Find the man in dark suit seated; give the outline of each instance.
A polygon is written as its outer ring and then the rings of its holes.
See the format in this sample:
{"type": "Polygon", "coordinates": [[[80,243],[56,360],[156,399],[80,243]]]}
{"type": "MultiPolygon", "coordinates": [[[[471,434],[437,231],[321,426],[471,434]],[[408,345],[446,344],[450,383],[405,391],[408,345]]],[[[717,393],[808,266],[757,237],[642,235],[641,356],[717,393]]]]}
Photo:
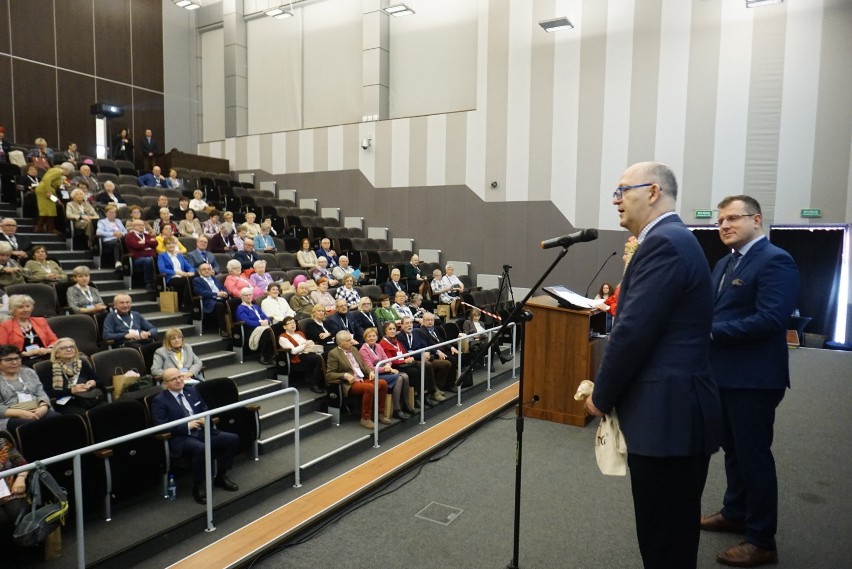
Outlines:
{"type": "MultiPolygon", "coordinates": [[[[192,387],[186,386],[179,370],[175,368],[168,368],[163,371],[162,382],[165,390],[154,397],[151,402],[151,414],[155,425],[161,425],[207,411],[208,407],[196,390],[192,387]]],[[[170,452],[173,457],[185,456],[191,459],[194,479],[193,498],[200,504],[206,504],[205,469],[204,418],[200,418],[172,428],[167,431],[172,434],[169,443],[170,452]]],[[[234,457],[239,449],[239,435],[222,431],[211,426],[211,457],[217,460],[217,473],[213,480],[213,485],[227,491],[234,492],[239,490],[239,486],[228,478],[227,473],[232,467],[234,457]]]]}
{"type": "Polygon", "coordinates": [[[404,282],[400,281],[401,274],[398,268],[391,269],[391,272],[388,281],[383,284],[383,292],[388,295],[389,298],[395,299],[397,292],[405,292],[404,282]]]}
{"type": "Polygon", "coordinates": [[[154,166],[151,172],[149,172],[138,177],[139,185],[143,187],[148,187],[167,188],[168,186],[166,179],[163,175],[159,166],[154,166]]]}
{"type": "Polygon", "coordinates": [[[323,257],[327,260],[327,269],[330,271],[339,265],[339,260],[335,251],[331,247],[331,243],[330,239],[326,237],[321,239],[320,246],[315,252],[318,258],[323,257]]]}
{"type": "Polygon", "coordinates": [[[335,346],[335,335],[325,323],[325,309],[323,305],[315,304],[311,311],[311,318],[305,325],[303,331],[307,339],[311,340],[317,345],[323,346],[324,351],[327,355],[335,346]]]}
{"type": "Polygon", "coordinates": [[[744,534],[745,538],[741,543],[719,553],[716,560],[727,565],[749,567],[777,563],[778,557],[775,539],[778,516],[778,488],[774,457],[771,450],[776,409],[790,384],[789,355],[786,339],[789,317],[797,305],[799,286],[798,270],[791,256],[785,251],[769,243],[763,231],[761,206],[752,196],[729,196],[718,203],[718,223],[721,241],[733,251],[717,263],[710,280],[716,295],[710,350],[710,361],[714,378],[719,388],[725,427],[723,442],[727,486],[721,511],[701,518],[701,528],[708,531],[722,531],[744,534]]]}
{"type": "Polygon", "coordinates": [[[233,258],[240,263],[242,271],[253,268],[254,262],[260,259],[254,249],[254,241],[250,238],[243,239],[243,250],[235,253],[233,258]]]}
{"type": "MultiPolygon", "coordinates": [[[[424,366],[425,373],[424,380],[424,388],[427,394],[426,401],[427,406],[431,407],[446,399],[444,392],[437,388],[435,380],[435,373],[433,363],[427,355],[426,362],[424,366]]],[[[414,320],[410,317],[406,316],[401,319],[400,332],[396,335],[396,339],[401,343],[407,353],[414,350],[414,320]]],[[[417,367],[423,355],[418,353],[410,355],[416,360],[417,367]]]]}
{"type": "MultiPolygon", "coordinates": [[[[169,198],[165,195],[160,195],[157,200],[157,204],[153,206],[149,207],[145,215],[145,220],[157,220],[160,216],[160,212],[161,208],[169,208],[169,198]]],[[[169,210],[173,215],[174,213],[170,208],[169,210]]]]}
{"type": "MultiPolygon", "coordinates": [[[[459,354],[455,347],[446,346],[439,349],[434,349],[424,353],[434,369],[435,381],[438,388],[444,391],[455,391],[454,380],[454,371],[455,367],[454,362],[450,357],[459,354]]],[[[429,312],[423,314],[423,326],[414,330],[412,348],[416,350],[431,347],[444,341],[438,337],[435,327],[435,316],[429,312]]],[[[405,332],[405,326],[403,322],[403,329],[405,332]]]]}
{"type": "Polygon", "coordinates": [[[203,263],[198,266],[198,271],[199,275],[192,280],[193,289],[196,295],[201,296],[204,316],[215,315],[216,321],[221,335],[227,336],[225,321],[225,316],[227,308],[227,300],[229,295],[222,284],[218,280],[214,278],[214,272],[210,263],[203,263]]]}
{"type": "Polygon", "coordinates": [[[11,257],[23,265],[28,259],[28,253],[32,246],[31,240],[25,236],[20,236],[16,234],[17,228],[17,222],[11,217],[0,219],[0,241],[8,242],[12,248],[11,257]]]}
{"type": "Polygon", "coordinates": [[[196,249],[189,252],[184,256],[194,267],[198,268],[201,264],[206,263],[210,265],[215,275],[220,272],[220,267],[213,253],[208,250],[208,238],[201,234],[196,240],[196,249]]]}
{"type": "Polygon", "coordinates": [[[612,197],[622,226],[638,239],[638,248],[626,267],[620,290],[617,309],[617,323],[610,334],[592,396],[585,400],[586,409],[596,417],[616,411],[626,443],[639,548],[645,568],[696,568],[702,495],[711,455],[719,449],[722,427],[718,391],[712,377],[708,358],[713,308],[713,295],[707,261],[699,243],[676,214],[677,181],[671,169],[662,163],[646,162],[633,165],[624,172],[612,197]]]}
{"type": "Polygon", "coordinates": [[[359,310],[349,313],[349,317],[354,319],[354,327],[355,325],[354,335],[356,340],[359,344],[364,342],[363,332],[366,328],[373,327],[378,329],[379,324],[377,319],[372,310],[372,302],[369,297],[365,296],[359,299],[359,310]]]}
{"type": "Polygon", "coordinates": [[[344,299],[340,298],[335,302],[336,312],[326,318],[325,324],[328,329],[333,335],[342,330],[348,331],[354,335],[355,327],[354,317],[350,316],[347,302],[344,299]]]}

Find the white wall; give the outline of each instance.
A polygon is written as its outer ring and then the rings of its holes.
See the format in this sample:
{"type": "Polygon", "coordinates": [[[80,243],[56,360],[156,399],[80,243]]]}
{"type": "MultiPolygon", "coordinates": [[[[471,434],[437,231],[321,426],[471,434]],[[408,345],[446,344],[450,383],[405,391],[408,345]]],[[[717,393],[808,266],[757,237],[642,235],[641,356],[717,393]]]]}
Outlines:
{"type": "Polygon", "coordinates": [[[224,78],[225,74],[224,63],[224,33],[221,28],[205,32],[201,36],[201,82],[203,91],[202,108],[202,140],[206,141],[223,139],[225,135],[225,97],[224,78]]]}
{"type": "Polygon", "coordinates": [[[390,39],[389,116],[393,118],[470,110],[476,107],[477,53],[477,3],[472,1],[446,0],[431,0],[417,3],[415,16],[390,18],[390,39]]]}
{"type": "Polygon", "coordinates": [[[193,12],[180,9],[169,2],[163,2],[163,47],[164,61],[169,63],[163,66],[164,84],[164,151],[173,148],[177,148],[193,153],[199,137],[197,87],[198,82],[197,65],[197,51],[198,37],[194,30],[195,17],[193,12]]]}

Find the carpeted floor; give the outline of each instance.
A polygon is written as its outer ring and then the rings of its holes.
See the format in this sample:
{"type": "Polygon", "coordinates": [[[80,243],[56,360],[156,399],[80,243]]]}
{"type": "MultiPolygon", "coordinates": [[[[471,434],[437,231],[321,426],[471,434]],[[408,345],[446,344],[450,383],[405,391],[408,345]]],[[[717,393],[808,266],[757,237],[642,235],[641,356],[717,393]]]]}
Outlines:
{"type": "MultiPolygon", "coordinates": [[[[507,420],[493,420],[432,462],[396,480],[381,496],[351,511],[300,545],[295,545],[256,562],[253,567],[294,569],[324,567],[351,568],[504,568],[512,558],[513,537],[515,421],[510,414],[507,420]]],[[[852,395],[852,353],[802,349],[792,351],[793,385],[777,412],[775,453],[780,484],[779,566],[800,569],[834,569],[852,566],[848,545],[852,534],[852,462],[846,445],[852,395]]],[[[600,476],[593,459],[594,423],[584,429],[528,419],[525,428],[519,567],[524,568],[633,568],[641,566],[634,530],[629,479],[600,476]]],[[[724,489],[724,475],[721,452],[712,459],[704,500],[707,514],[718,510],[724,489]]],[[[738,542],[736,535],[702,534],[699,568],[716,568],[715,553],[738,542]]]]}

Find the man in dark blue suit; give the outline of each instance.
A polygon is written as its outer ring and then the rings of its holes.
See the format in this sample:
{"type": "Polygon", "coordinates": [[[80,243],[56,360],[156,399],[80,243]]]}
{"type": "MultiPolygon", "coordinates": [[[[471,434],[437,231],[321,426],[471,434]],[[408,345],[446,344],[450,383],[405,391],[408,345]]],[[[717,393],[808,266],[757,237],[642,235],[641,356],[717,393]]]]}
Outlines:
{"type": "Polygon", "coordinates": [[[709,362],[709,347],[713,308],[713,296],[708,265],[699,243],[674,212],[678,186],[673,172],[664,163],[648,162],[633,165],[623,173],[613,198],[622,226],[638,239],[638,248],[627,266],[620,289],[616,320],[611,332],[592,396],[586,400],[586,408],[598,417],[616,410],[627,446],[639,547],[645,568],[689,569],[697,566],[701,496],[706,479],[710,455],[718,450],[721,439],[721,414],[717,388],[712,379],[709,362]]]}
{"type": "Polygon", "coordinates": [[[225,318],[226,302],[229,296],[222,283],[213,277],[214,271],[209,263],[202,263],[198,268],[199,275],[192,280],[193,289],[196,295],[201,296],[203,311],[205,316],[213,314],[216,318],[221,335],[228,336],[225,327],[225,318]]]}
{"type": "Polygon", "coordinates": [[[719,388],[724,422],[723,444],[727,485],[721,512],[701,518],[701,528],[710,531],[726,531],[745,534],[745,541],[719,554],[717,560],[724,564],[747,567],[778,563],[775,535],[777,527],[777,477],[771,448],[776,408],[790,385],[786,331],[798,297],[799,281],[797,266],[787,252],[771,244],[763,233],[761,208],[756,200],[748,196],[729,196],[719,203],[718,223],[721,241],[733,251],[716,265],[711,280],[716,295],[710,357],[714,378],[719,388]]]}
{"type": "MultiPolygon", "coordinates": [[[[155,426],[207,411],[208,407],[195,389],[185,385],[179,370],[175,368],[168,368],[163,371],[163,383],[165,390],[154,397],[151,402],[151,411],[155,426]]],[[[195,483],[193,490],[193,497],[199,504],[206,504],[204,441],[204,418],[193,420],[171,429],[170,450],[173,457],[186,456],[191,459],[195,483]]],[[[234,457],[239,449],[239,436],[213,428],[211,432],[211,455],[213,459],[218,459],[216,476],[213,481],[213,485],[228,491],[237,491],[240,487],[228,478],[227,473],[232,467],[234,457]]]]}

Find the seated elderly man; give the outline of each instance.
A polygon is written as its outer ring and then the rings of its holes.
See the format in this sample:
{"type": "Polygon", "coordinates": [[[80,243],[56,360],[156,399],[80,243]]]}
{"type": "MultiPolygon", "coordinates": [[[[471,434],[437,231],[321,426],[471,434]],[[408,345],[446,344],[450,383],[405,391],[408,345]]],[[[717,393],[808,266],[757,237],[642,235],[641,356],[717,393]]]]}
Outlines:
{"type": "Polygon", "coordinates": [[[252,268],[254,264],[259,258],[254,249],[254,240],[251,238],[247,238],[243,240],[243,248],[235,253],[233,258],[239,262],[243,271],[252,268]]]}
{"type": "Polygon", "coordinates": [[[168,188],[168,184],[166,179],[162,174],[161,168],[158,166],[154,166],[151,172],[138,177],[139,185],[145,187],[155,187],[168,188]]]}
{"type": "MultiPolygon", "coordinates": [[[[208,407],[197,391],[192,387],[186,386],[183,377],[177,368],[168,368],[163,371],[162,381],[165,389],[151,400],[151,415],[155,425],[161,425],[207,411],[208,407]]],[[[200,504],[206,504],[206,486],[204,429],[205,419],[199,418],[169,429],[171,436],[169,444],[170,453],[174,457],[185,456],[191,460],[194,480],[193,499],[200,504]]],[[[240,487],[226,476],[233,464],[233,460],[239,449],[239,435],[222,431],[215,427],[211,427],[211,457],[216,460],[217,473],[213,481],[214,486],[232,492],[238,491],[240,487]]]]}
{"type": "Polygon", "coordinates": [[[157,340],[158,330],[138,312],[131,310],[132,300],[128,294],[119,294],[114,297],[113,304],[114,311],[109,313],[104,322],[102,336],[104,340],[113,340],[116,346],[138,347],[157,340]]]}
{"type": "Polygon", "coordinates": [[[359,269],[350,266],[349,259],[346,255],[341,255],[339,258],[339,264],[332,269],[332,275],[337,281],[342,282],[346,275],[351,275],[356,282],[358,282],[365,278],[359,269]]]}
{"type": "Polygon", "coordinates": [[[389,280],[382,285],[384,293],[388,295],[390,298],[394,298],[398,292],[405,292],[405,286],[403,281],[401,281],[401,272],[397,267],[391,270],[389,277],[389,280]]]}
{"type": "Polygon", "coordinates": [[[214,272],[214,274],[218,274],[221,269],[213,253],[207,249],[209,242],[208,237],[204,235],[200,235],[196,240],[196,248],[183,256],[194,266],[198,268],[201,264],[206,263],[210,265],[214,272]]]}
{"type": "Polygon", "coordinates": [[[15,284],[24,284],[25,282],[23,267],[16,261],[11,259],[12,249],[11,245],[6,242],[0,242],[0,287],[4,287],[15,284]]]}
{"type": "Polygon", "coordinates": [[[335,251],[331,247],[331,243],[330,239],[326,237],[321,239],[320,246],[315,252],[318,258],[325,258],[327,261],[327,268],[332,269],[339,265],[339,260],[335,251]]]}
{"type": "Polygon", "coordinates": [[[326,257],[318,257],[316,266],[311,273],[314,280],[318,281],[322,278],[326,278],[330,287],[338,286],[339,282],[333,277],[332,273],[328,269],[328,262],[326,257]]]}
{"type": "Polygon", "coordinates": [[[295,293],[290,300],[290,305],[296,314],[296,319],[306,318],[311,316],[313,306],[315,305],[315,301],[311,298],[308,286],[305,282],[302,282],[297,285],[295,293]]]}
{"type": "MultiPolygon", "coordinates": [[[[374,429],[373,417],[374,385],[375,377],[374,372],[367,367],[354,345],[352,334],[347,331],[339,331],[335,337],[336,347],[328,353],[326,372],[326,381],[330,384],[342,384],[344,398],[350,393],[361,396],[361,414],[360,425],[368,429],[374,429]]],[[[378,379],[379,402],[385,402],[388,388],[386,380],[378,379]]],[[[390,420],[380,414],[378,419],[381,424],[390,424],[390,420]]]]}
{"type": "Polygon", "coordinates": [[[214,278],[214,272],[210,263],[203,263],[198,266],[198,275],[192,281],[194,293],[202,298],[202,302],[203,314],[202,321],[212,315],[215,316],[217,325],[221,335],[227,336],[225,321],[226,302],[229,297],[229,293],[225,289],[221,282],[214,278]]]}

